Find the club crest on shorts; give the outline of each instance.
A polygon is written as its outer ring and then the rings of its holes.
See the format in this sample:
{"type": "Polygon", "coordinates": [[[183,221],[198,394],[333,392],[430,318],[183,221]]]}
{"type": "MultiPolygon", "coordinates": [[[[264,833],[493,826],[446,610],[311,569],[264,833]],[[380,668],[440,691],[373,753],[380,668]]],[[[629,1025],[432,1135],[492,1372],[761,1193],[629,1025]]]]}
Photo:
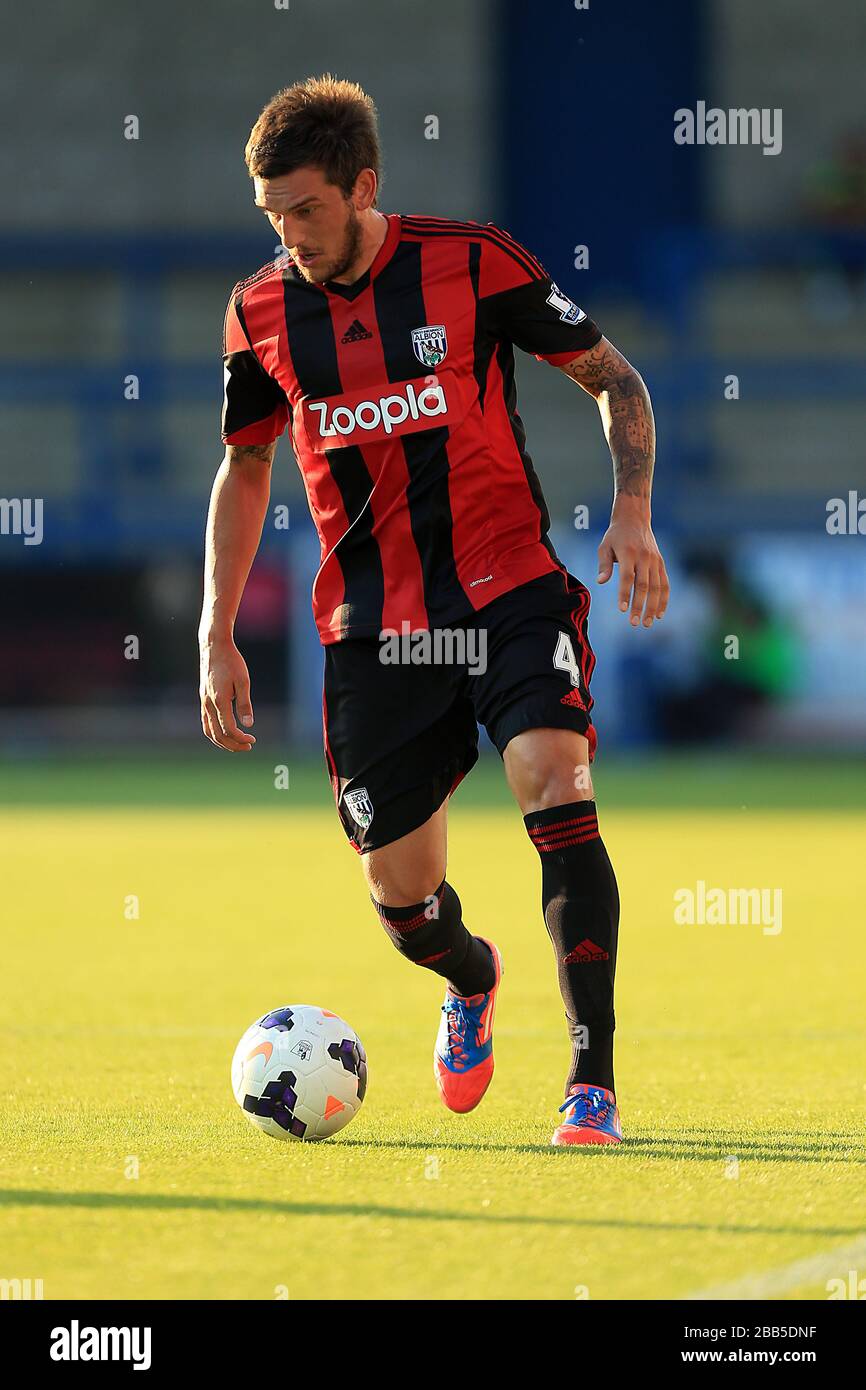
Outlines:
{"type": "Polygon", "coordinates": [[[344,799],[348,810],[352,817],[361,829],[367,829],[372,822],[374,811],[371,800],[366,788],[361,788],[345,793],[344,799]]]}
{"type": "Polygon", "coordinates": [[[422,364],[427,367],[433,367],[438,366],[447,354],[447,338],[445,325],[425,326],[411,331],[412,342],[415,355],[422,364]]]}

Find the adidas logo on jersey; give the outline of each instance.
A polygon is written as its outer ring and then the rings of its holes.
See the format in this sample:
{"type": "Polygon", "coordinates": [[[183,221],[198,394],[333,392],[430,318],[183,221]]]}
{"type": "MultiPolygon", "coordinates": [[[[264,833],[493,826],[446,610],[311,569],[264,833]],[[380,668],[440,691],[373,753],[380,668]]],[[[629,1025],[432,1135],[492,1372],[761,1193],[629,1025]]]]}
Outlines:
{"type": "Polygon", "coordinates": [[[356,318],[349,327],[341,339],[341,344],[347,344],[373,338],[373,334],[364,327],[360,320],[356,318]]]}
{"type": "Polygon", "coordinates": [[[438,380],[417,392],[412,383],[407,383],[404,390],[373,400],[364,400],[351,407],[345,404],[336,406],[332,409],[327,401],[307,402],[307,409],[318,416],[318,430],[321,438],[348,437],[358,430],[368,432],[381,430],[389,436],[394,429],[408,419],[419,420],[421,416],[436,416],[448,413],[448,406],[442,384],[438,380]]]}

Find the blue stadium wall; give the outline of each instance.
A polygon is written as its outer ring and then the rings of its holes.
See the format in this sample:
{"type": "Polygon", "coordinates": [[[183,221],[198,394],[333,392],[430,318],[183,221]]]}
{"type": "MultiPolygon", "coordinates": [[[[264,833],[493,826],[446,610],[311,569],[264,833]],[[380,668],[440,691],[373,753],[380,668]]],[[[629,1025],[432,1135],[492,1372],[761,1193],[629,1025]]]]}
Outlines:
{"type": "Polygon", "coordinates": [[[697,0],[665,0],[665,4],[647,4],[645,0],[590,1],[588,10],[576,9],[570,0],[547,0],[536,6],[521,0],[501,0],[502,23],[498,27],[498,126],[505,136],[499,146],[498,182],[502,221],[513,236],[526,241],[554,276],[573,283],[573,246],[586,243],[590,248],[589,284],[593,293],[644,290],[645,265],[640,251],[669,226],[693,226],[702,220],[706,201],[699,168],[698,151],[673,144],[673,112],[707,95],[706,66],[709,21],[708,7],[697,0]],[[634,101],[623,101],[621,92],[639,93],[637,121],[634,101]]]}

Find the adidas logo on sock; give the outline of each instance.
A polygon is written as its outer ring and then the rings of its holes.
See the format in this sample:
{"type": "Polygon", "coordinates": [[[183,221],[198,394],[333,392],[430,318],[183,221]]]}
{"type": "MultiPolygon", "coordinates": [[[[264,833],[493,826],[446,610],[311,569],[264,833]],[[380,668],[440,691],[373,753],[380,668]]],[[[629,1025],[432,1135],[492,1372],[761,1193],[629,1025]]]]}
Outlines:
{"type": "Polygon", "coordinates": [[[356,342],[372,338],[372,333],[366,329],[357,317],[347,330],[345,334],[341,339],[342,344],[356,342]]]}
{"type": "Polygon", "coordinates": [[[582,942],[578,943],[563,959],[563,964],[579,963],[593,961],[609,960],[609,953],[601,948],[586,937],[582,942]]]}

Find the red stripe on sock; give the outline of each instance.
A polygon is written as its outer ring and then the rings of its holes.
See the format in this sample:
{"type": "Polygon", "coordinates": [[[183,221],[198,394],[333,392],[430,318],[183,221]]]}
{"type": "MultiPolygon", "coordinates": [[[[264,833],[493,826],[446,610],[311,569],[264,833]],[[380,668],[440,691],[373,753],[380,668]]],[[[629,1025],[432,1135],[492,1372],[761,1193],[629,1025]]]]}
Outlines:
{"type": "MultiPolygon", "coordinates": [[[[376,902],[376,907],[381,918],[388,923],[390,928],[400,934],[413,931],[431,920],[435,920],[433,916],[428,916],[429,908],[425,908],[422,912],[409,919],[392,919],[389,915],[387,906],[376,902]]],[[[444,895],[444,884],[442,890],[436,894],[436,904],[440,906],[444,895]]]]}
{"type": "Polygon", "coordinates": [[[533,841],[536,848],[542,851],[552,851],[552,849],[562,849],[568,845],[583,845],[589,840],[602,840],[597,830],[584,830],[579,833],[558,835],[554,840],[537,840],[533,841]]]}
{"type": "Polygon", "coordinates": [[[539,831],[554,830],[561,830],[565,826],[579,826],[584,820],[595,820],[598,824],[598,814],[593,810],[589,810],[581,816],[571,816],[566,820],[553,820],[544,826],[530,826],[530,835],[537,835],[539,831]]]}
{"type": "Polygon", "coordinates": [[[590,816],[552,826],[538,826],[531,833],[532,838],[553,836],[570,833],[576,830],[583,830],[589,828],[597,828],[598,824],[597,817],[590,816]]]}
{"type": "Polygon", "coordinates": [[[541,827],[530,835],[533,844],[537,847],[541,845],[549,845],[561,842],[576,835],[584,835],[590,837],[599,836],[598,822],[590,818],[582,821],[575,822],[555,831],[549,832],[541,827]]]}
{"type": "Polygon", "coordinates": [[[449,950],[447,950],[435,954],[423,959],[419,960],[415,963],[420,966],[427,966],[449,954],[449,950]]]}
{"type": "Polygon", "coordinates": [[[557,839],[577,833],[599,833],[598,823],[584,822],[549,834],[543,831],[538,832],[530,837],[534,844],[556,841],[557,839]]]}

